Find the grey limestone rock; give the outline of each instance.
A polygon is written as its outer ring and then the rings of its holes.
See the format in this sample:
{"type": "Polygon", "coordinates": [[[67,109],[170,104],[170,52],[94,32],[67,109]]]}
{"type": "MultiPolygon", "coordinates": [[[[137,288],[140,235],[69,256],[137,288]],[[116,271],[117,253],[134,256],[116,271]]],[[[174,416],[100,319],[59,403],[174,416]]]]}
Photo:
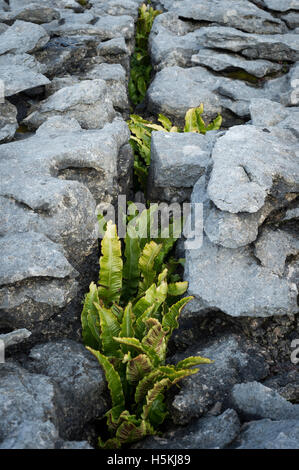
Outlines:
{"type": "Polygon", "coordinates": [[[0,284],[0,308],[1,312],[0,323],[2,327],[15,327],[20,328],[24,327],[32,328],[35,322],[45,320],[51,316],[54,308],[58,309],[63,307],[76,295],[77,285],[75,278],[78,274],[65,258],[62,248],[51,241],[44,235],[33,232],[28,232],[21,234],[10,234],[1,238],[0,248],[2,261],[2,268],[0,284]],[[43,308],[32,308],[41,304],[43,308]]]}
{"type": "Polygon", "coordinates": [[[1,394],[0,392],[1,411],[0,420],[1,424],[0,429],[0,448],[53,448],[55,440],[59,437],[55,426],[56,422],[55,401],[55,390],[52,382],[47,376],[36,374],[31,374],[17,364],[8,362],[10,363],[1,364],[0,373],[1,380],[0,383],[1,394]]]}
{"type": "Polygon", "coordinates": [[[79,438],[85,423],[96,417],[101,417],[107,409],[107,404],[102,395],[106,388],[106,384],[102,370],[97,361],[83,345],[70,340],[61,340],[35,346],[31,351],[29,357],[31,361],[24,365],[32,372],[42,374],[50,378],[57,386],[56,398],[57,416],[57,426],[61,437],[70,440],[75,440],[79,438]]]}
{"type": "Polygon", "coordinates": [[[233,213],[244,212],[255,213],[264,205],[267,195],[274,191],[277,179],[281,180],[281,195],[298,190],[298,179],[299,169],[296,145],[282,141],[270,132],[254,126],[234,126],[226,134],[218,139],[213,150],[212,157],[214,163],[208,187],[208,193],[211,199],[219,209],[233,213]]]}
{"type": "Polygon", "coordinates": [[[186,427],[171,431],[159,437],[150,437],[133,446],[133,448],[146,449],[220,449],[224,448],[228,445],[238,436],[240,429],[240,424],[236,411],[229,409],[217,417],[207,417],[199,419],[194,423],[186,427]]]}
{"type": "Polygon", "coordinates": [[[92,4],[92,11],[97,15],[107,14],[114,16],[124,15],[128,15],[132,16],[137,21],[138,13],[138,8],[143,2],[143,0],[95,0],[92,4]]]}
{"type": "Polygon", "coordinates": [[[200,417],[205,414],[218,402],[223,406],[228,398],[231,390],[234,385],[245,380],[260,380],[266,377],[268,372],[268,367],[261,353],[260,348],[241,337],[234,335],[224,335],[223,337],[214,339],[209,345],[201,347],[191,347],[183,353],[178,353],[170,359],[172,364],[189,356],[200,355],[214,360],[214,363],[201,365],[200,370],[197,374],[180,382],[180,391],[173,399],[170,406],[171,416],[174,422],[181,425],[187,424],[191,419],[200,417]]]}
{"type": "Polygon", "coordinates": [[[211,153],[216,137],[217,132],[209,132],[205,135],[190,133],[180,133],[159,131],[152,134],[151,155],[151,162],[149,174],[148,185],[149,194],[155,199],[168,199],[167,194],[171,194],[171,199],[181,200],[180,191],[183,189],[187,190],[186,196],[189,195],[190,190],[199,177],[204,173],[209,163],[211,153]]]}
{"type": "Polygon", "coordinates": [[[258,421],[253,421],[245,425],[242,429],[239,437],[233,445],[234,448],[241,449],[299,449],[299,420],[287,420],[273,421],[269,419],[263,419],[258,421]]]}
{"type": "Polygon", "coordinates": [[[161,4],[166,8],[176,13],[181,17],[194,20],[215,23],[215,22],[225,26],[232,26],[244,31],[259,33],[262,29],[266,34],[283,32],[284,28],[282,23],[279,19],[275,18],[269,13],[260,9],[250,1],[244,0],[233,1],[233,5],[229,0],[212,0],[208,2],[204,0],[198,0],[195,2],[191,0],[160,0],[161,4]]]}
{"type": "Polygon", "coordinates": [[[59,11],[51,7],[49,1],[49,5],[42,5],[34,0],[33,0],[27,4],[20,5],[22,4],[17,5],[11,4],[18,7],[14,9],[7,15],[10,21],[16,20],[20,20],[25,21],[32,23],[41,24],[47,23],[60,18],[59,11]]]}
{"type": "Polygon", "coordinates": [[[18,20],[14,24],[1,34],[0,55],[7,52],[26,53],[34,52],[44,46],[49,40],[49,36],[43,27],[39,25],[18,20]]]}
{"type": "Polygon", "coordinates": [[[282,16],[282,19],[286,22],[287,26],[291,29],[295,29],[295,28],[299,27],[299,12],[293,11],[289,11],[288,13],[282,16]]]}
{"type": "Polygon", "coordinates": [[[127,54],[129,51],[125,41],[123,37],[117,37],[112,39],[111,39],[102,43],[101,42],[97,48],[97,50],[98,54],[103,56],[110,55],[116,55],[127,54]]]}
{"type": "Polygon", "coordinates": [[[297,36],[294,32],[283,34],[254,34],[246,33],[231,27],[215,26],[209,27],[201,27],[198,33],[198,39],[203,47],[208,48],[229,50],[233,52],[239,52],[249,59],[266,59],[274,61],[287,61],[294,62],[298,59],[299,49],[297,36]]]}
{"type": "Polygon", "coordinates": [[[224,111],[228,110],[241,118],[249,118],[250,114],[249,106],[252,99],[259,99],[268,98],[276,100],[275,96],[277,93],[273,88],[259,87],[255,87],[246,83],[245,81],[233,79],[216,75],[202,66],[198,66],[189,68],[184,68],[176,66],[168,66],[157,73],[148,90],[147,95],[148,106],[150,111],[156,114],[160,112],[173,118],[176,123],[182,124],[186,111],[192,107],[199,106],[202,102],[204,105],[204,119],[210,120],[220,113],[225,117],[224,111]]]}
{"type": "Polygon", "coordinates": [[[248,382],[241,384],[236,384],[233,388],[231,394],[232,407],[239,412],[246,421],[267,418],[277,421],[288,419],[299,419],[299,405],[293,405],[275,391],[257,382],[248,382]]]}
{"type": "Polygon", "coordinates": [[[4,341],[5,348],[7,348],[13,345],[21,343],[31,336],[31,332],[26,329],[18,329],[20,330],[15,330],[9,333],[4,334],[0,334],[0,340],[4,341]]]}
{"type": "Polygon", "coordinates": [[[212,69],[217,72],[230,71],[233,69],[241,69],[259,78],[271,73],[278,72],[282,69],[282,65],[268,60],[263,60],[259,59],[255,60],[248,60],[237,54],[220,53],[212,49],[201,48],[196,54],[192,55],[191,60],[192,64],[196,65],[205,66],[212,69]]]}
{"type": "Polygon", "coordinates": [[[91,37],[86,38],[78,36],[70,37],[67,36],[63,37],[52,37],[44,47],[35,53],[35,56],[40,63],[44,66],[48,77],[52,78],[58,75],[69,73],[78,73],[78,70],[85,69],[84,64],[84,60],[90,49],[95,49],[94,42],[91,37]]]}
{"type": "Polygon", "coordinates": [[[268,267],[258,266],[249,246],[232,249],[212,244],[204,235],[202,248],[186,250],[185,280],[189,281],[188,294],[194,296],[196,300],[187,306],[186,312],[197,313],[215,309],[220,310],[231,316],[262,317],[277,315],[295,314],[297,310],[297,288],[294,282],[286,277],[281,278],[268,267]]]}
{"type": "Polygon", "coordinates": [[[32,69],[25,67],[21,65],[1,65],[1,55],[0,58],[0,78],[4,83],[4,93],[6,97],[11,96],[23,91],[29,90],[33,88],[45,85],[50,83],[48,78],[32,69]]]}
{"type": "Polygon", "coordinates": [[[61,12],[61,20],[55,20],[49,23],[43,25],[44,27],[50,35],[64,36],[83,35],[87,35],[96,36],[99,41],[104,40],[111,39],[122,36],[126,39],[131,39],[134,35],[134,21],[132,17],[127,15],[118,16],[106,15],[96,16],[86,10],[84,13],[77,14],[69,11],[67,12],[61,12]]]}
{"type": "Polygon", "coordinates": [[[96,360],[82,345],[69,340],[63,340],[39,345],[33,348],[28,359],[24,359],[23,368],[17,363],[10,360],[0,367],[0,402],[1,406],[0,421],[0,449],[23,449],[86,448],[92,448],[86,441],[74,441],[82,437],[85,424],[92,419],[101,417],[108,407],[103,394],[106,389],[106,383],[103,377],[103,373],[96,360]]]}
{"type": "Polygon", "coordinates": [[[0,100],[0,143],[11,140],[14,136],[18,125],[16,117],[17,115],[17,110],[14,105],[5,100],[3,103],[0,100]]]}
{"type": "Polygon", "coordinates": [[[255,255],[260,261],[262,266],[266,267],[279,276],[283,276],[285,269],[286,261],[287,257],[297,255],[299,251],[299,243],[295,236],[283,230],[272,230],[266,227],[255,244],[255,255]]]}
{"type": "Polygon", "coordinates": [[[196,67],[185,69],[175,66],[173,67],[167,67],[157,73],[147,92],[148,104],[149,110],[154,113],[161,112],[169,117],[173,117],[177,122],[183,120],[188,109],[198,106],[204,102],[204,118],[209,120],[222,111],[221,101],[217,94],[212,91],[216,85],[217,79],[203,67],[196,67]]]}
{"type": "Polygon", "coordinates": [[[111,101],[108,96],[106,84],[103,80],[98,79],[94,80],[84,80],[71,86],[67,86],[59,90],[44,101],[38,106],[36,111],[33,111],[23,122],[31,128],[36,128],[49,118],[56,115],[62,115],[68,118],[74,118],[79,122],[82,128],[91,129],[102,128],[107,122],[111,122],[115,116],[115,112],[111,101]]]}
{"type": "Polygon", "coordinates": [[[176,65],[184,67],[185,66],[191,66],[191,56],[197,52],[200,46],[197,36],[197,31],[191,31],[185,23],[179,19],[175,13],[169,12],[157,16],[154,22],[149,39],[149,47],[152,60],[154,67],[158,70],[166,66],[172,66],[176,65]]]}
{"type": "Polygon", "coordinates": [[[21,328],[26,327],[30,328],[48,319],[68,304],[77,295],[76,271],[73,266],[80,270],[86,258],[94,251],[98,235],[97,230],[96,205],[102,202],[114,202],[119,192],[127,189],[128,177],[124,185],[118,173],[121,159],[126,158],[125,169],[132,159],[132,155],[128,152],[123,155],[122,150],[127,144],[129,135],[128,128],[124,121],[119,119],[105,126],[102,130],[86,131],[82,130],[77,121],[53,117],[41,126],[34,136],[21,141],[0,145],[1,185],[1,221],[0,225],[1,241],[3,245],[2,258],[8,260],[3,267],[3,278],[1,282],[1,326],[21,328]]]}
{"type": "Polygon", "coordinates": [[[284,0],[284,3],[279,0],[254,0],[256,1],[254,2],[263,7],[265,7],[271,10],[281,12],[285,12],[291,10],[299,10],[299,4],[298,0],[284,0]]]}
{"type": "Polygon", "coordinates": [[[283,397],[287,400],[295,403],[299,403],[299,377],[296,368],[293,370],[283,372],[273,376],[265,381],[264,385],[276,391],[283,397]]]}
{"type": "MultiPolygon", "coordinates": [[[[54,425],[51,421],[37,421],[25,420],[2,442],[0,442],[0,449],[54,449],[56,442],[59,438],[58,432],[54,425]]],[[[33,393],[37,390],[33,389],[33,393]]]]}

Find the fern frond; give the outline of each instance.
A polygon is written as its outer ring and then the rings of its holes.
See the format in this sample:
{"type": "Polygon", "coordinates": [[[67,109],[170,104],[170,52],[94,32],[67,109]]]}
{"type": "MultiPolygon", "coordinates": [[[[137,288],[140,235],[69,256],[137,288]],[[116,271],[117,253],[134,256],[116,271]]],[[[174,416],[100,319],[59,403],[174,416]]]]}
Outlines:
{"type": "Polygon", "coordinates": [[[135,391],[135,402],[137,403],[141,403],[148,392],[153,386],[155,382],[159,380],[163,377],[163,373],[159,369],[155,369],[144,377],[138,384],[135,391]]]}
{"type": "Polygon", "coordinates": [[[163,391],[171,386],[171,382],[168,378],[164,378],[158,382],[156,382],[151,390],[149,390],[146,396],[146,404],[144,405],[142,415],[141,414],[142,419],[146,420],[147,419],[150,412],[152,406],[155,400],[158,396],[163,391]]]}
{"type": "Polygon", "coordinates": [[[97,286],[92,282],[89,288],[89,292],[85,295],[84,306],[81,315],[82,333],[83,341],[85,345],[93,348],[98,348],[100,344],[100,340],[99,333],[96,328],[96,321],[99,320],[97,310],[94,304],[99,302],[97,286]]]}
{"type": "Polygon", "coordinates": [[[160,323],[157,319],[149,318],[146,322],[150,327],[150,328],[146,336],[142,340],[142,346],[152,348],[158,356],[161,362],[165,360],[166,352],[166,343],[165,338],[167,334],[167,331],[165,331],[160,323]]]}
{"type": "Polygon", "coordinates": [[[122,287],[122,275],[123,263],[121,255],[121,244],[117,235],[116,225],[109,221],[107,224],[106,232],[101,244],[102,248],[102,255],[100,259],[100,265],[99,286],[98,293],[100,298],[107,304],[119,301],[122,287]]]}
{"type": "Polygon", "coordinates": [[[188,287],[188,282],[186,281],[182,282],[168,283],[168,294],[171,296],[178,296],[182,295],[187,291],[188,287]]]}
{"type": "Polygon", "coordinates": [[[188,369],[188,368],[202,364],[210,364],[214,362],[213,360],[206,358],[198,356],[191,356],[179,362],[176,366],[177,369],[188,369]]]}
{"type": "Polygon", "coordinates": [[[118,407],[119,412],[123,411],[125,406],[125,399],[121,382],[120,377],[118,373],[113,366],[105,356],[98,351],[94,350],[88,346],[87,348],[97,359],[102,367],[103,368],[110,392],[113,407],[118,407]]]}
{"type": "Polygon", "coordinates": [[[110,309],[108,309],[99,304],[99,305],[95,304],[97,310],[99,315],[101,328],[101,334],[100,334],[102,345],[103,352],[107,355],[115,355],[117,348],[113,339],[113,338],[119,334],[121,328],[117,318],[110,309]]]}
{"type": "Polygon", "coordinates": [[[193,299],[192,295],[191,297],[186,297],[182,299],[181,299],[169,308],[169,309],[163,317],[162,322],[162,324],[163,328],[169,330],[168,336],[168,340],[170,338],[173,331],[179,326],[178,321],[179,316],[181,312],[184,307],[189,301],[193,299]]]}
{"type": "Polygon", "coordinates": [[[126,301],[136,294],[138,287],[140,277],[139,258],[141,253],[139,239],[136,231],[134,227],[128,226],[126,235],[125,240],[125,256],[126,260],[124,265],[123,274],[123,294],[122,296],[126,301]]]}
{"type": "Polygon", "coordinates": [[[126,377],[129,383],[134,383],[138,382],[147,374],[153,369],[152,365],[147,355],[143,354],[139,354],[139,355],[132,359],[127,363],[126,373],[126,377]]]}

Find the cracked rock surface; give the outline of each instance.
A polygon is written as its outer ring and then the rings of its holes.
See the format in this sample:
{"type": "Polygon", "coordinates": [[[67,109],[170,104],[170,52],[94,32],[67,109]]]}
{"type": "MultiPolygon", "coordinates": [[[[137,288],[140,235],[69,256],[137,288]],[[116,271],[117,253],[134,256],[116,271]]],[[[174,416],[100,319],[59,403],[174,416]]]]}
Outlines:
{"type": "MultiPolygon", "coordinates": [[[[181,240],[177,247],[178,258],[185,258],[184,279],[189,282],[188,294],[194,297],[182,314],[180,328],[175,332],[167,362],[174,363],[192,354],[212,358],[215,363],[202,365],[198,374],[182,381],[179,388],[174,387],[166,397],[170,412],[162,436],[148,438],[133,447],[159,449],[228,448],[299,449],[298,371],[293,344],[299,338],[298,305],[298,247],[299,29],[299,0],[152,0],[152,5],[162,11],[155,19],[148,43],[153,70],[145,102],[133,112],[153,120],[161,112],[182,128],[187,109],[204,104],[204,120],[210,123],[219,113],[224,117],[220,130],[204,134],[153,132],[147,196],[151,202],[194,203],[189,220],[202,230],[198,239],[181,240]]],[[[120,194],[134,201],[133,174],[134,159],[129,142],[130,134],[126,122],[132,110],[128,95],[130,61],[135,45],[136,20],[142,0],[89,0],[86,5],[76,0],[0,0],[0,345],[5,347],[5,364],[0,363],[0,449],[91,449],[97,442],[99,424],[110,405],[106,381],[98,363],[81,344],[80,319],[83,295],[98,275],[98,208],[117,203],[120,194]]]]}

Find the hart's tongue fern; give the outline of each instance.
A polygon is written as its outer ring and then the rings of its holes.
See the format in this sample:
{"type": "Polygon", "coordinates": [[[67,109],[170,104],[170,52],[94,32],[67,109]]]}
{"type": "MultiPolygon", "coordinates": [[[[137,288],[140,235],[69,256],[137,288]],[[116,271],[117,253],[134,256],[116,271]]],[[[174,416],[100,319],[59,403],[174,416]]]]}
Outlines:
{"type": "Polygon", "coordinates": [[[82,328],[85,345],[98,360],[104,371],[111,396],[112,408],[106,413],[108,430],[111,436],[105,443],[99,438],[99,445],[104,448],[119,448],[124,444],[139,440],[148,435],[156,434],[167,414],[164,395],[168,388],[183,378],[197,373],[199,369],[193,367],[203,363],[211,363],[211,360],[200,357],[191,357],[181,361],[176,365],[165,365],[168,342],[174,330],[178,325],[178,319],[182,309],[193,297],[178,298],[187,291],[187,282],[173,282],[164,261],[176,238],[168,239],[159,238],[159,244],[147,237],[143,239],[144,231],[140,228],[151,221],[150,208],[140,215],[135,225],[130,220],[130,228],[125,239],[124,262],[122,258],[121,244],[118,238],[116,227],[112,222],[108,222],[102,244],[102,255],[100,259],[100,272],[98,284],[92,283],[89,292],[86,296],[82,316],[82,328]]]}

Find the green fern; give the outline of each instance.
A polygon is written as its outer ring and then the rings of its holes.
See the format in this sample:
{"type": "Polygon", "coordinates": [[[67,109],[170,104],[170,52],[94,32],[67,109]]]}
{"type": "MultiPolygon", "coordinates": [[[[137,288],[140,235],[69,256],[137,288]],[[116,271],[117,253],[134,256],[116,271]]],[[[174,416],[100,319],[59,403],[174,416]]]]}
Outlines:
{"type": "Polygon", "coordinates": [[[105,443],[99,437],[99,446],[108,449],[114,449],[141,439],[148,435],[155,434],[167,415],[164,396],[166,391],[180,380],[196,373],[200,370],[193,367],[203,363],[212,363],[210,359],[195,357],[187,358],[175,365],[165,365],[167,345],[174,329],[178,327],[178,318],[183,308],[193,297],[186,297],[176,300],[187,291],[187,282],[168,282],[168,270],[163,263],[166,256],[166,250],[157,264],[164,242],[158,244],[153,241],[141,242],[142,228],[146,228],[146,234],[157,206],[152,211],[148,210],[143,212],[132,229],[128,232],[125,245],[125,268],[123,269],[121,247],[117,234],[116,226],[109,222],[102,243],[102,255],[100,259],[100,278],[98,287],[92,282],[89,292],[86,296],[81,318],[82,322],[83,339],[88,349],[98,360],[105,374],[111,396],[112,407],[106,414],[108,430],[111,436],[105,443]],[[132,268],[133,276],[129,275],[132,268]]]}
{"type": "Polygon", "coordinates": [[[136,105],[142,102],[146,94],[147,89],[150,82],[152,69],[150,57],[148,50],[148,40],[154,19],[158,15],[163,12],[154,9],[148,5],[144,4],[140,8],[136,28],[136,39],[135,50],[131,59],[131,64],[129,86],[129,95],[132,103],[136,105]]]}

